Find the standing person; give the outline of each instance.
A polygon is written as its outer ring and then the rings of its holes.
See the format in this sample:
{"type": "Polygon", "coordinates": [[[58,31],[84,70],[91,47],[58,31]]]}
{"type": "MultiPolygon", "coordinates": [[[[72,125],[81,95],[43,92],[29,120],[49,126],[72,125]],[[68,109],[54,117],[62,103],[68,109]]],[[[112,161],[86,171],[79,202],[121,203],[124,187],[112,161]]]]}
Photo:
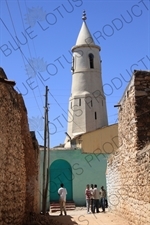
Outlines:
{"type": "Polygon", "coordinates": [[[102,212],[105,212],[105,205],[106,193],[106,189],[105,191],[104,186],[102,186],[100,190],[100,203],[101,201],[102,212]]]}
{"type": "Polygon", "coordinates": [[[64,210],[64,215],[67,215],[66,210],[66,199],[67,191],[65,187],[64,189],[64,185],[63,182],[60,186],[59,190],[58,188],[58,193],[60,197],[59,202],[60,200],[60,216],[63,215],[62,213],[64,210]]]}
{"type": "Polygon", "coordinates": [[[93,191],[94,187],[92,183],[90,188],[91,194],[91,203],[90,201],[91,207],[91,212],[94,213],[94,202],[93,191]]]}
{"type": "Polygon", "coordinates": [[[90,203],[91,193],[90,188],[88,183],[85,190],[86,206],[87,208],[87,213],[90,213],[90,203]]]}
{"type": "Polygon", "coordinates": [[[93,191],[94,203],[94,212],[95,214],[95,210],[96,208],[96,212],[99,213],[100,212],[99,209],[99,189],[98,191],[97,186],[95,183],[93,191]]]}

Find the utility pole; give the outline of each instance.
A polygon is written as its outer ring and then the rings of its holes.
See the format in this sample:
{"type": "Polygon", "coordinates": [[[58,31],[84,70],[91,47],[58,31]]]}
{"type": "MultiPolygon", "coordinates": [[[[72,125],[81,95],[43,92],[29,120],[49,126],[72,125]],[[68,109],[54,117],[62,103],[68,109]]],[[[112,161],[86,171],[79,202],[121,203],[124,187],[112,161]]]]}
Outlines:
{"type": "MultiPolygon", "coordinates": [[[[47,144],[49,148],[49,132],[48,125],[49,127],[48,116],[48,86],[46,86],[45,95],[45,107],[43,108],[45,108],[44,112],[45,110],[44,123],[44,148],[43,165],[43,185],[42,206],[42,211],[45,216],[46,212],[46,206],[47,198],[48,182],[48,176],[49,164],[48,166],[49,159],[46,158],[49,157],[49,154],[47,154],[47,144]]],[[[49,152],[49,149],[48,150],[49,152]]]]}

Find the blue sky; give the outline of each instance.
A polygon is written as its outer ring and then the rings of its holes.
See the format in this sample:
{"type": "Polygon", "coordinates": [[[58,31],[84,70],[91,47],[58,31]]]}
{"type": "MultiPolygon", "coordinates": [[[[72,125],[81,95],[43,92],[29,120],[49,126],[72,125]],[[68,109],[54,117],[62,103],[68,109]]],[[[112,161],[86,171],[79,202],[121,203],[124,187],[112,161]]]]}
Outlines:
{"type": "Polygon", "coordinates": [[[70,95],[72,78],[71,71],[71,49],[75,44],[79,32],[82,24],[82,12],[86,9],[87,17],[87,24],[96,44],[101,46],[102,71],[103,87],[107,102],[107,108],[109,124],[117,123],[118,112],[114,105],[118,103],[129,81],[134,69],[141,70],[150,70],[150,0],[134,1],[123,0],[115,1],[96,1],[76,0],[48,1],[6,0],[8,1],[0,0],[0,65],[5,71],[9,79],[16,81],[15,89],[20,93],[22,93],[28,113],[29,124],[31,130],[35,130],[39,144],[43,144],[43,126],[45,85],[49,87],[49,93],[48,97],[49,101],[50,139],[50,146],[52,147],[64,142],[65,136],[67,129],[67,120],[68,102],[70,95]]]}

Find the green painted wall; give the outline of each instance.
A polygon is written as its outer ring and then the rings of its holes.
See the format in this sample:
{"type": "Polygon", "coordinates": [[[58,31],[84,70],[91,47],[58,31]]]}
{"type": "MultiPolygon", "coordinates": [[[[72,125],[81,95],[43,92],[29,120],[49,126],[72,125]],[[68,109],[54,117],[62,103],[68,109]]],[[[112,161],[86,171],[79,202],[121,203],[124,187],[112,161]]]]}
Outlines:
{"type": "MultiPolygon", "coordinates": [[[[49,160],[51,165],[55,160],[61,159],[66,160],[70,165],[72,169],[72,191],[73,199],[76,205],[81,206],[85,205],[85,197],[84,193],[86,185],[89,184],[97,184],[99,189],[102,185],[106,187],[106,175],[107,159],[108,155],[106,154],[86,154],[81,152],[83,151],[79,150],[59,150],[55,149],[57,150],[50,150],[50,156],[49,160]]],[[[43,150],[40,150],[40,177],[42,178],[43,158],[43,150]]],[[[41,194],[42,192],[42,180],[41,181],[41,194]]],[[[48,196],[48,201],[49,203],[50,196],[48,196]]]]}

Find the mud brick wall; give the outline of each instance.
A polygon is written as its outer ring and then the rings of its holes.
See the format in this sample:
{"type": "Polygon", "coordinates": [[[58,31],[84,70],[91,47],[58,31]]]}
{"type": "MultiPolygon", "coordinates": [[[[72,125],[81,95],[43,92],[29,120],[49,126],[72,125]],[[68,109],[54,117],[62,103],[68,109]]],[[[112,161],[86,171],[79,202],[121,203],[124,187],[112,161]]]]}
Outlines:
{"type": "Polygon", "coordinates": [[[29,212],[38,210],[38,200],[37,196],[39,196],[37,182],[38,184],[38,145],[33,134],[29,132],[29,128],[27,118],[27,112],[22,96],[16,92],[14,88],[15,82],[8,80],[6,75],[2,68],[0,68],[0,172],[0,224],[3,225],[9,224],[14,225],[21,225],[24,218],[29,212]]]}
{"type": "Polygon", "coordinates": [[[119,144],[118,149],[115,154],[110,157],[108,161],[107,178],[107,184],[109,204],[110,209],[115,213],[121,215],[129,220],[129,224],[134,225],[146,225],[150,224],[150,153],[150,72],[144,71],[135,71],[131,80],[120,102],[119,111],[118,134],[119,144]]]}

